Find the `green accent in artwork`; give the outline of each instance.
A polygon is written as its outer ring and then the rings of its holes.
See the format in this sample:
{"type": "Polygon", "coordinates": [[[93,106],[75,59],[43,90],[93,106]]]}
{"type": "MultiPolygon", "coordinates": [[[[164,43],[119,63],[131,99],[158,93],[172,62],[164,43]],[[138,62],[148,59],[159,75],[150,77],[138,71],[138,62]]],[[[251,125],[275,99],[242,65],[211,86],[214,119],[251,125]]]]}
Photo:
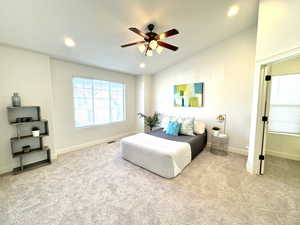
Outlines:
{"type": "Polygon", "coordinates": [[[174,106],[179,107],[202,107],[203,105],[203,89],[204,83],[196,83],[192,84],[188,84],[176,85],[174,87],[174,106]]]}
{"type": "Polygon", "coordinates": [[[198,101],[198,97],[190,97],[189,100],[189,106],[192,107],[199,107],[198,101]]]}
{"type": "Polygon", "coordinates": [[[195,93],[198,94],[202,94],[203,92],[203,83],[195,83],[194,85],[195,93]]]}

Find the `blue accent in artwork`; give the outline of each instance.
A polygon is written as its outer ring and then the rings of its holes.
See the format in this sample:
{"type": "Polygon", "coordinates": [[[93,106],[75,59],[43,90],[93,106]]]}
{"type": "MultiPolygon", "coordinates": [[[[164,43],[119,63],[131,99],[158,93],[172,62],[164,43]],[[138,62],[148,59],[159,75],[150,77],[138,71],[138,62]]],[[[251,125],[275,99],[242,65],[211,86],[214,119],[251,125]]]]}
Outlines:
{"type": "Polygon", "coordinates": [[[203,92],[203,83],[196,83],[195,82],[194,87],[195,94],[202,94],[203,92]]]}
{"type": "Polygon", "coordinates": [[[166,134],[172,136],[178,136],[181,126],[181,123],[175,122],[171,122],[171,120],[168,124],[167,131],[166,129],[166,134]]]}

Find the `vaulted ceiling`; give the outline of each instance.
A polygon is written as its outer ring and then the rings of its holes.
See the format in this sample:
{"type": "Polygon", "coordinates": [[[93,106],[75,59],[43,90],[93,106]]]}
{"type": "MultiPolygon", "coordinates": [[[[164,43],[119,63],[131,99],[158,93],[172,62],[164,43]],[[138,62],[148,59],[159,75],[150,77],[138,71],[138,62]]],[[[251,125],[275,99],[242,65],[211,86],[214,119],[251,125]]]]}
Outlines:
{"type": "Polygon", "coordinates": [[[11,45],[40,52],[58,58],[128,73],[133,74],[152,74],[162,70],[196,53],[249,27],[257,23],[258,0],[166,0],[31,0],[0,0],[0,42],[11,45]],[[160,33],[173,28],[179,29],[180,34],[165,40],[166,42],[179,46],[179,50],[175,52],[164,50],[161,55],[155,54],[151,57],[147,57],[140,53],[136,46],[122,49],[119,45],[141,40],[141,38],[128,30],[129,27],[136,27],[143,30],[150,22],[156,25],[155,33],[160,33]],[[240,9],[239,14],[234,17],[227,17],[227,11],[231,5],[239,5],[240,9]],[[76,43],[75,48],[67,48],[64,44],[64,37],[71,37],[76,43]],[[142,62],[147,66],[143,69],[139,67],[142,62]]]}

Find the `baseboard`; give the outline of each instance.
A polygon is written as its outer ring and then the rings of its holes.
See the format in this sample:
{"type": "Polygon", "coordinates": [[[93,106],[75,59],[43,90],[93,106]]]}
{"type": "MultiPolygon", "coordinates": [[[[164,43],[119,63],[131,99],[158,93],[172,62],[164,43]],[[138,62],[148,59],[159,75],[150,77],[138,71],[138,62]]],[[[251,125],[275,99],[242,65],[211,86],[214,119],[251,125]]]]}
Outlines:
{"type": "MultiPolygon", "coordinates": [[[[247,156],[248,155],[248,151],[246,149],[240,148],[229,146],[228,145],[227,151],[233,153],[239,154],[247,156]]],[[[212,143],[207,143],[207,147],[210,148],[211,144],[212,143]]]]}
{"type": "Polygon", "coordinates": [[[144,130],[142,129],[141,130],[137,130],[133,133],[137,134],[140,133],[144,133],[144,130]]]}
{"type": "Polygon", "coordinates": [[[105,143],[111,141],[117,140],[124,137],[135,134],[137,132],[133,131],[131,132],[129,132],[125,133],[110,137],[85,143],[68,147],[66,148],[56,149],[56,153],[58,156],[64,154],[75,151],[83,149],[89,147],[99,144],[105,143]]]}
{"type": "Polygon", "coordinates": [[[228,151],[234,153],[243,155],[248,156],[248,151],[246,149],[233,147],[232,146],[228,146],[228,151]]]}
{"type": "Polygon", "coordinates": [[[280,152],[275,151],[271,149],[267,149],[266,151],[266,155],[269,155],[278,157],[292,160],[300,161],[300,155],[291,154],[280,152]]]}
{"type": "Polygon", "coordinates": [[[13,167],[11,166],[6,166],[2,168],[0,168],[0,175],[4,175],[8,173],[11,173],[13,169],[13,167]]]}

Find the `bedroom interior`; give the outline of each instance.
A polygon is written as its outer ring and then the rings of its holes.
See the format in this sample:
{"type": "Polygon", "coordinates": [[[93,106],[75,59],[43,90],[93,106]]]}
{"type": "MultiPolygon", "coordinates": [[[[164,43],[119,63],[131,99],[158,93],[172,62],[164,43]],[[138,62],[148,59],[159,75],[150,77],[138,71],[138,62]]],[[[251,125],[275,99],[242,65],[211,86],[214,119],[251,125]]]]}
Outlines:
{"type": "Polygon", "coordinates": [[[141,1],[137,0],[93,1],[71,0],[31,1],[1,0],[0,12],[0,132],[0,225],[21,224],[131,224],[267,224],[300,224],[300,123],[299,119],[300,49],[299,15],[300,2],[292,0],[216,1],[192,1],[188,4],[179,1],[141,1]]]}

